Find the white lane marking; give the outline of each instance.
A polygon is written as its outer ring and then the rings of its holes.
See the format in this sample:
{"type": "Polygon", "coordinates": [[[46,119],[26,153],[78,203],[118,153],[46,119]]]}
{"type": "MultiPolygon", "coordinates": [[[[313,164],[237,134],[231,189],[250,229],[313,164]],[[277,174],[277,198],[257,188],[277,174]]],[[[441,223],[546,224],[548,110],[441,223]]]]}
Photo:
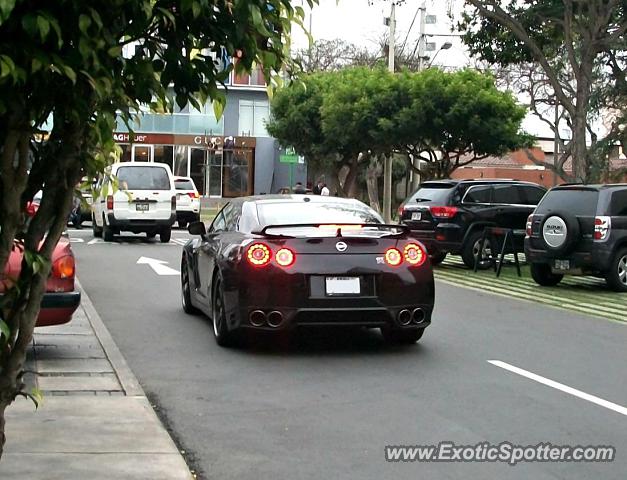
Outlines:
{"type": "Polygon", "coordinates": [[[160,260],[142,256],[137,260],[136,264],[147,264],[152,268],[154,272],[161,276],[169,276],[180,275],[180,272],[171,268],[166,265],[168,262],[160,260]]]}
{"type": "Polygon", "coordinates": [[[72,237],[70,237],[70,243],[84,243],[84,239],[80,238],[72,237]]]}
{"type": "Polygon", "coordinates": [[[623,415],[627,415],[627,408],[622,406],[576,389],[533,373],[499,360],[488,360],[488,363],[530,379],[545,385],[559,390],[574,396],[619,413],[623,415]]]}
{"type": "Polygon", "coordinates": [[[86,245],[92,245],[98,243],[102,243],[102,240],[98,239],[99,238],[95,238],[86,243],[88,244],[86,245]]]}
{"type": "Polygon", "coordinates": [[[177,244],[182,246],[186,245],[186,244],[188,240],[186,239],[181,239],[175,238],[177,239],[173,239],[172,241],[177,244]]]}

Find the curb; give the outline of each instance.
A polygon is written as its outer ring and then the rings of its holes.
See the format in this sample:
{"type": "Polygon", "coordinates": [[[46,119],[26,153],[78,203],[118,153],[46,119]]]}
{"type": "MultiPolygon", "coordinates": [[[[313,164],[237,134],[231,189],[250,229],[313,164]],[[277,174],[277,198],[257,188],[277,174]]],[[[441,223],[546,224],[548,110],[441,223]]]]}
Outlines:
{"type": "Polygon", "coordinates": [[[146,397],[145,393],[139,383],[136,377],[132,372],[123,356],[101,319],[89,297],[77,278],[75,281],[77,287],[81,292],[81,304],[98,340],[102,346],[106,356],[111,364],[126,396],[137,396],[146,397]]]}

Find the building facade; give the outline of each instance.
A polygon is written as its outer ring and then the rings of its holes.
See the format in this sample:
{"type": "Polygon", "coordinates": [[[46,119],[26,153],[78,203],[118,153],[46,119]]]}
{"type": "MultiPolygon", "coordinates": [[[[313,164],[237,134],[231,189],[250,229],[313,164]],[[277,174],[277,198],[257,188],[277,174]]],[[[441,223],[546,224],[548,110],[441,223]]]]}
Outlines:
{"type": "Polygon", "coordinates": [[[121,149],[120,161],[147,161],[167,163],[175,175],[191,177],[203,197],[228,198],[256,194],[274,193],[284,186],[291,186],[289,182],[303,181],[306,177],[306,167],[302,165],[288,165],[280,163],[280,152],[278,142],[267,133],[265,123],[269,117],[269,101],[265,82],[261,70],[257,69],[253,74],[239,75],[232,74],[227,86],[227,103],[221,119],[216,119],[211,102],[200,111],[188,106],[168,114],[142,112],[132,127],[133,135],[120,119],[113,137],[121,149]]]}

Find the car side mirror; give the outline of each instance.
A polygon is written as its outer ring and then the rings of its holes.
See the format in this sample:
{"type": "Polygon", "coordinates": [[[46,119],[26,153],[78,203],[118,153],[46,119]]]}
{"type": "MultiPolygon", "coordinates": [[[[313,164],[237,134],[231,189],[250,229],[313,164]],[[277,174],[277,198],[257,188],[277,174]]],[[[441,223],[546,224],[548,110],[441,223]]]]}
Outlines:
{"type": "Polygon", "coordinates": [[[189,224],[188,228],[188,232],[193,235],[198,235],[202,237],[206,236],[206,228],[204,223],[200,221],[196,221],[189,224]]]}

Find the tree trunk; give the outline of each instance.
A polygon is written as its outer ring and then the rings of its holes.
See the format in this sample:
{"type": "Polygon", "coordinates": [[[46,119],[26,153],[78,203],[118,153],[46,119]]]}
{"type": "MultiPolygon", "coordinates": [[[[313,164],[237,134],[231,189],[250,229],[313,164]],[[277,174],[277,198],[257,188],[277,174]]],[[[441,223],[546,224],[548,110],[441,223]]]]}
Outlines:
{"type": "Polygon", "coordinates": [[[344,194],[347,198],[355,198],[357,191],[358,162],[358,157],[356,156],[352,158],[348,164],[349,171],[343,186],[344,194]]]}
{"type": "Polygon", "coordinates": [[[373,157],[370,162],[366,175],[367,188],[370,207],[380,213],[381,209],[379,201],[379,197],[378,180],[382,173],[382,167],[377,157],[373,157]]]}
{"type": "Polygon", "coordinates": [[[0,401],[0,461],[3,455],[4,449],[4,445],[6,444],[5,425],[6,421],[5,420],[5,415],[6,407],[9,405],[0,401]]]}

